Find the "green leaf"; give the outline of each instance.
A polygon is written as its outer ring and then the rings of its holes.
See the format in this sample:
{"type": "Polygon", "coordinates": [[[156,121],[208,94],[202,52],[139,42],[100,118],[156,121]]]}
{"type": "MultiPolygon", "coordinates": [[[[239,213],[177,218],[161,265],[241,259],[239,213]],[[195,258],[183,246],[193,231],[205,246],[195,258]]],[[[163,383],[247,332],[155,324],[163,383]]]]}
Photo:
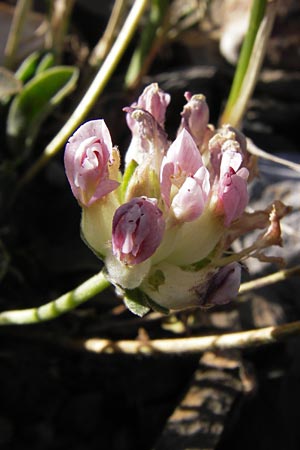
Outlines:
{"type": "Polygon", "coordinates": [[[49,68],[54,66],[54,54],[49,52],[44,54],[43,52],[35,51],[28,56],[21,64],[17,70],[15,74],[17,78],[23,82],[24,84],[29,81],[29,79],[42,72],[49,68]]]}
{"type": "Polygon", "coordinates": [[[120,186],[120,191],[121,201],[123,202],[125,198],[127,188],[130,181],[138,165],[136,161],[132,159],[126,168],[123,177],[122,182],[120,186]]]}
{"type": "MultiPolygon", "coordinates": [[[[75,88],[79,73],[77,68],[65,66],[58,66],[46,70],[36,76],[25,85],[21,93],[16,96],[11,104],[7,120],[7,132],[8,142],[14,153],[25,150],[25,155],[33,144],[42,123],[57,105],[75,88]]],[[[24,154],[20,155],[24,157],[24,154]]]]}
{"type": "Polygon", "coordinates": [[[155,311],[159,312],[163,314],[168,315],[169,313],[169,309],[158,304],[147,296],[147,302],[149,306],[150,307],[155,311]]]}
{"type": "Polygon", "coordinates": [[[34,76],[40,57],[40,52],[36,51],[32,53],[21,63],[21,64],[15,73],[16,77],[21,81],[25,83],[31,78],[34,76]]]}
{"type": "Polygon", "coordinates": [[[36,75],[54,66],[55,59],[53,53],[46,53],[41,59],[38,64],[36,70],[35,75],[36,75]]]}
{"type": "Polygon", "coordinates": [[[134,314],[140,316],[138,317],[143,317],[148,311],[149,313],[150,308],[147,303],[147,298],[144,293],[137,289],[133,289],[135,290],[126,290],[123,297],[124,302],[127,308],[134,314]]]}

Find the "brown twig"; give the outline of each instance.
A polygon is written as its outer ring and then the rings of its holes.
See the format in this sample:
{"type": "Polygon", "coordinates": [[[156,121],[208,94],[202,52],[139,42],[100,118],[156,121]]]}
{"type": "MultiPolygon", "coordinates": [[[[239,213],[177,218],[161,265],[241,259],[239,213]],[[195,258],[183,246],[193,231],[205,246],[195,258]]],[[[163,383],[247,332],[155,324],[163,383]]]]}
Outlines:
{"type": "Polygon", "coordinates": [[[158,339],[146,341],[132,340],[124,340],[114,341],[107,339],[92,338],[71,344],[77,349],[82,349],[96,353],[109,353],[113,354],[117,353],[132,354],[184,354],[200,353],[212,350],[221,350],[239,348],[239,349],[253,347],[275,343],[300,334],[300,320],[292,323],[246,331],[217,335],[184,338],[168,339],[158,339]]]}

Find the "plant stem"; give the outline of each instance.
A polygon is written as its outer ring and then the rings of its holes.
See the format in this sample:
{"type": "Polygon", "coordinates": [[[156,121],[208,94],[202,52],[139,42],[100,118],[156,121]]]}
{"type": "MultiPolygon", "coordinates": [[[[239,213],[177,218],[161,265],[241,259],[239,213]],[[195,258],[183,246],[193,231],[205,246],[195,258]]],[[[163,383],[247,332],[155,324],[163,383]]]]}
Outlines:
{"type": "Polygon", "coordinates": [[[247,292],[251,291],[255,289],[259,289],[265,286],[269,286],[271,284],[278,283],[279,281],[283,281],[295,275],[300,275],[300,265],[298,266],[292,267],[289,269],[279,270],[278,272],[272,273],[269,275],[264,276],[266,277],[257,278],[246,283],[242,283],[239,290],[239,294],[243,294],[247,292]]]}
{"type": "Polygon", "coordinates": [[[126,20],[111,50],[88,89],[86,93],[69,119],[52,141],[48,144],[40,158],[36,162],[25,174],[21,180],[20,185],[24,184],[33,178],[39,170],[43,168],[46,164],[61,148],[66,142],[75,129],[79,126],[95,103],[108,82],[112,74],[125,51],[136,29],[140,19],[147,5],[149,0],[135,0],[126,20]]]}
{"type": "Polygon", "coordinates": [[[31,9],[32,4],[32,0],[18,0],[17,4],[16,4],[12,21],[4,53],[5,54],[4,65],[6,68],[11,69],[14,67],[16,51],[19,44],[22,31],[23,25],[26,19],[28,11],[31,9]]]}
{"type": "Polygon", "coordinates": [[[276,15],[276,0],[270,3],[269,3],[266,9],[265,15],[258,30],[248,66],[247,70],[245,74],[237,97],[229,112],[229,116],[224,118],[228,121],[227,122],[238,128],[240,127],[240,123],[242,120],[255,87],[258,78],[265,54],[269,37],[271,33],[276,15]]]}
{"type": "Polygon", "coordinates": [[[128,340],[112,341],[108,339],[103,339],[91,338],[84,341],[73,343],[72,347],[79,349],[84,349],[96,353],[115,353],[138,354],[181,354],[202,353],[206,351],[223,350],[239,348],[240,349],[270,344],[284,340],[291,337],[300,335],[300,320],[292,323],[240,332],[218,335],[184,338],[149,340],[150,341],[128,340]]]}
{"type": "Polygon", "coordinates": [[[271,274],[263,277],[252,280],[248,282],[242,283],[239,290],[239,294],[242,294],[251,290],[258,289],[278,282],[283,281],[292,276],[296,275],[300,276],[300,265],[287,269],[285,269],[271,274]]]}
{"type": "Polygon", "coordinates": [[[138,85],[142,77],[147,71],[153,59],[156,52],[158,51],[157,40],[161,43],[161,36],[159,36],[158,31],[161,26],[166,14],[168,10],[169,2],[168,0],[151,0],[151,8],[148,20],[140,39],[140,42],[133,55],[129,65],[125,79],[125,85],[127,89],[132,90],[138,85]]]}
{"type": "Polygon", "coordinates": [[[20,310],[11,310],[0,313],[0,325],[18,325],[31,324],[51,320],[77,307],[81,304],[87,301],[111,285],[105,277],[103,272],[100,273],[87,280],[76,288],[56,299],[39,307],[20,310]]]}
{"type": "Polygon", "coordinates": [[[54,52],[56,63],[60,63],[63,50],[64,42],[71,15],[75,0],[52,0],[51,4],[50,21],[50,29],[46,36],[47,47],[54,52]]]}
{"type": "Polygon", "coordinates": [[[247,139],[247,150],[252,154],[261,158],[269,160],[289,168],[290,169],[295,171],[296,172],[300,172],[300,164],[288,160],[269,153],[261,149],[254,144],[253,141],[248,138],[247,139]]]}
{"type": "Polygon", "coordinates": [[[114,39],[120,27],[120,23],[123,16],[124,11],[126,4],[126,0],[115,0],[113,8],[107,25],[103,35],[99,41],[94,48],[89,59],[89,64],[93,67],[99,66],[104,59],[108,53],[112,45],[114,39]]]}
{"type": "Polygon", "coordinates": [[[239,97],[244,78],[249,66],[249,63],[256,38],[261,22],[264,16],[267,0],[253,0],[248,29],[242,47],[239,58],[234,77],[227,103],[221,118],[221,123],[231,123],[231,111],[239,97]]]}

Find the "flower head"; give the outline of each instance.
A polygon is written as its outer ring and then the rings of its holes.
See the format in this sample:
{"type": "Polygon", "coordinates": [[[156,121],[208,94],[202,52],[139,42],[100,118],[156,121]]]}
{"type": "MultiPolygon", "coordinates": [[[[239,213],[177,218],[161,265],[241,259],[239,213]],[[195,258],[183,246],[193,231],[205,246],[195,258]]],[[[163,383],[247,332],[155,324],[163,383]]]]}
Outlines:
{"type": "Polygon", "coordinates": [[[224,149],[221,159],[220,170],[220,175],[218,185],[218,204],[217,208],[223,210],[224,216],[224,225],[229,226],[231,222],[239,217],[244,211],[248,203],[247,181],[249,174],[248,170],[244,167],[240,168],[243,159],[241,154],[234,147],[234,143],[229,140],[223,145],[224,149]]]}
{"type": "Polygon", "coordinates": [[[95,120],[84,123],[70,138],[66,146],[64,159],[66,172],[73,194],[80,204],[87,207],[117,188],[119,183],[110,176],[110,167],[115,163],[114,159],[116,151],[113,150],[110,134],[108,128],[103,120],[95,120]]]}
{"type": "Polygon", "coordinates": [[[112,229],[112,251],[115,256],[126,265],[133,265],[138,264],[151,257],[160,244],[163,236],[165,225],[161,210],[157,206],[157,200],[143,197],[134,198],[129,202],[124,204],[117,209],[113,218],[112,229]]]}
{"type": "Polygon", "coordinates": [[[209,174],[207,170],[203,165],[202,158],[193,138],[187,130],[183,128],[175,140],[168,149],[167,153],[162,162],[161,169],[161,191],[163,199],[167,207],[172,209],[174,215],[180,222],[195,220],[202,212],[210,189],[209,182],[209,174]]]}
{"type": "Polygon", "coordinates": [[[108,278],[125,299],[133,290],[135,299],[138,291],[143,295],[143,304],[170,309],[182,309],[193,306],[206,307],[227,303],[237,295],[241,277],[241,262],[249,256],[257,258],[261,261],[275,260],[263,253],[268,246],[281,244],[280,219],[288,212],[288,208],[278,202],[264,211],[249,213],[245,211],[249,200],[247,184],[255,173],[253,161],[247,151],[246,140],[242,134],[227,124],[216,130],[208,123],[209,113],[205,97],[201,95],[184,94],[187,102],[181,115],[181,121],[176,138],[171,143],[164,128],[166,109],[170,101],[170,95],[163,92],[155,83],[146,88],[136,103],[124,109],[132,137],[125,159],[125,171],[123,177],[119,170],[119,154],[112,146],[109,132],[103,120],[87,122],[74,133],[67,144],[65,154],[66,173],[73,192],[83,209],[81,227],[84,240],[105,263],[108,278]],[[261,235],[253,244],[237,253],[228,250],[234,239],[256,228],[263,230],[261,235]]]}
{"type": "Polygon", "coordinates": [[[161,163],[161,159],[168,145],[164,129],[164,125],[166,109],[170,101],[170,95],[164,92],[158,87],[157,83],[153,83],[145,88],[139,99],[130,106],[125,108],[127,124],[131,131],[132,135],[132,139],[125,157],[126,166],[133,160],[141,164],[147,154],[152,156],[150,157],[154,160],[153,165],[157,166],[161,163]]]}
{"type": "Polygon", "coordinates": [[[193,95],[189,92],[185,92],[185,96],[187,103],[184,107],[180,117],[182,117],[180,126],[179,131],[186,129],[192,135],[195,142],[200,151],[205,138],[209,119],[209,109],[206,100],[205,96],[201,94],[193,95]]]}
{"type": "MultiPolygon", "coordinates": [[[[150,113],[159,125],[163,128],[164,126],[166,110],[170,102],[170,95],[162,91],[159,87],[157,83],[153,83],[146,87],[136,102],[131,105],[134,108],[141,109],[150,113]]],[[[133,133],[136,125],[134,121],[132,121],[130,115],[126,117],[128,125],[133,133]]]]}

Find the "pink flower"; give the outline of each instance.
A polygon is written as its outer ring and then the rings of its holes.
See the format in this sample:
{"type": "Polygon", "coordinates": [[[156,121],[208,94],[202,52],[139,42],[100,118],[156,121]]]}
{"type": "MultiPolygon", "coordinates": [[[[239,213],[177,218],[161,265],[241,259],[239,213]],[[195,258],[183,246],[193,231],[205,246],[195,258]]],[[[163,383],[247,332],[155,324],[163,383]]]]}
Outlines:
{"type": "Polygon", "coordinates": [[[150,164],[158,172],[165,152],[169,145],[165,131],[163,129],[151,114],[147,111],[137,108],[127,107],[122,109],[127,113],[127,121],[129,117],[132,123],[132,138],[125,157],[126,166],[133,160],[136,161],[139,165],[143,164],[147,158],[147,164],[150,164]]]}
{"type": "Polygon", "coordinates": [[[184,127],[175,140],[169,148],[167,154],[163,160],[161,170],[161,190],[162,196],[167,207],[171,207],[176,218],[181,221],[191,221],[198,217],[202,213],[210,189],[209,180],[209,174],[207,170],[203,165],[202,158],[198,149],[190,133],[184,127]],[[177,187],[177,191],[174,195],[174,188],[172,194],[172,186],[177,187]]]}
{"type": "Polygon", "coordinates": [[[218,195],[219,203],[217,208],[221,208],[225,218],[224,222],[225,226],[229,226],[231,222],[239,217],[243,212],[248,203],[247,181],[249,173],[247,169],[243,167],[239,169],[243,159],[241,154],[233,149],[230,148],[230,141],[227,141],[228,145],[222,156],[220,168],[220,177],[218,191],[218,195]]]}
{"type": "Polygon", "coordinates": [[[66,146],[64,158],[66,174],[70,184],[73,194],[80,204],[87,207],[117,188],[119,184],[116,180],[110,178],[109,170],[109,166],[113,164],[113,151],[110,133],[103,119],[95,120],[84,123],[70,138],[66,146]]]}
{"type": "MultiPolygon", "coordinates": [[[[157,83],[153,83],[146,87],[136,102],[131,105],[131,107],[141,109],[150,113],[161,127],[164,127],[165,116],[166,110],[170,102],[170,95],[164,92],[159,88],[157,83]]],[[[127,116],[127,121],[129,128],[133,131],[135,124],[130,115],[127,116]]]]}
{"type": "Polygon", "coordinates": [[[207,293],[204,300],[205,302],[205,306],[209,306],[220,305],[225,304],[231,301],[237,297],[240,286],[241,276],[241,266],[238,262],[233,262],[221,268],[217,273],[212,279],[209,286],[207,293]]]}
{"type": "Polygon", "coordinates": [[[137,197],[124,204],[117,209],[113,218],[112,231],[112,244],[113,254],[122,262],[129,265],[134,265],[142,262],[151,257],[160,244],[164,233],[165,225],[161,210],[157,207],[157,203],[156,199],[152,199],[145,197],[137,197]]]}
{"type": "Polygon", "coordinates": [[[181,122],[179,129],[180,132],[184,127],[191,134],[195,142],[199,149],[200,149],[204,140],[209,118],[209,109],[206,100],[205,96],[200,94],[196,95],[192,95],[190,92],[186,92],[185,95],[187,102],[183,109],[181,122]]]}
{"type": "Polygon", "coordinates": [[[145,154],[149,154],[155,159],[154,166],[160,165],[162,157],[168,145],[168,143],[164,129],[164,125],[166,109],[170,101],[170,95],[164,92],[158,87],[157,83],[153,83],[146,87],[136,103],[134,103],[129,107],[122,108],[127,113],[126,118],[127,124],[132,133],[132,139],[126,154],[125,161],[127,166],[134,159],[139,165],[144,161],[145,154]]]}

